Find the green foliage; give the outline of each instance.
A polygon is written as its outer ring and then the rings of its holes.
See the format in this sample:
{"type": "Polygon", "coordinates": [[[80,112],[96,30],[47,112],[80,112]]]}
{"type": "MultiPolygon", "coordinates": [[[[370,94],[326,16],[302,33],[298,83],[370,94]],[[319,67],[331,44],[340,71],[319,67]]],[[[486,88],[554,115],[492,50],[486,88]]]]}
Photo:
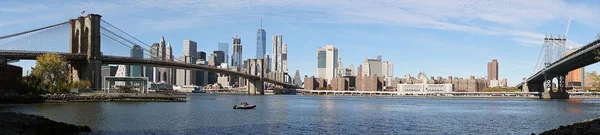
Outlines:
{"type": "Polygon", "coordinates": [[[42,82],[41,79],[37,78],[33,76],[25,76],[23,80],[18,80],[17,83],[18,83],[17,86],[19,86],[19,90],[16,92],[19,94],[23,94],[34,95],[43,94],[44,92],[41,82],[42,82]]]}
{"type": "Polygon", "coordinates": [[[496,87],[492,87],[490,88],[485,88],[484,87],[483,92],[520,92],[521,90],[517,88],[510,88],[496,87]]]}
{"type": "Polygon", "coordinates": [[[68,69],[66,65],[66,59],[57,54],[49,53],[36,57],[37,62],[35,67],[32,71],[32,76],[41,79],[41,86],[43,86],[51,93],[64,93],[68,92],[68,86],[69,88],[68,80],[69,74],[68,69]]]}
{"type": "Polygon", "coordinates": [[[90,88],[91,84],[91,82],[87,80],[80,80],[78,81],[72,82],[70,87],[73,88],[80,88],[78,89],[86,88],[90,88]]]}
{"type": "Polygon", "coordinates": [[[332,90],[332,86],[329,84],[324,88],[327,90],[332,90]]]}

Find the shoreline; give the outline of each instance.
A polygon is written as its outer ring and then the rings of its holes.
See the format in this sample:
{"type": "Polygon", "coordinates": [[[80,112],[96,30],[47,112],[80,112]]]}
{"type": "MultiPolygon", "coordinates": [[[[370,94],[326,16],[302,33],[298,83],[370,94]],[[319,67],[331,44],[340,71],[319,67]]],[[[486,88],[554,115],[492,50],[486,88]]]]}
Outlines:
{"type": "Polygon", "coordinates": [[[54,121],[39,115],[28,114],[12,112],[0,112],[0,126],[0,134],[78,134],[84,132],[91,132],[90,127],[70,124],[67,123],[54,121]]]}
{"type": "MultiPolygon", "coordinates": [[[[557,128],[547,130],[541,133],[539,133],[539,135],[543,135],[562,134],[600,134],[600,117],[596,118],[595,118],[573,123],[569,125],[564,126],[560,126],[557,128]]],[[[532,133],[532,135],[535,135],[535,133],[532,133]]]]}
{"type": "Polygon", "coordinates": [[[18,104],[41,103],[54,103],[77,102],[187,102],[187,98],[185,94],[172,94],[150,93],[82,93],[78,94],[52,94],[42,95],[0,95],[0,104],[18,104]]]}

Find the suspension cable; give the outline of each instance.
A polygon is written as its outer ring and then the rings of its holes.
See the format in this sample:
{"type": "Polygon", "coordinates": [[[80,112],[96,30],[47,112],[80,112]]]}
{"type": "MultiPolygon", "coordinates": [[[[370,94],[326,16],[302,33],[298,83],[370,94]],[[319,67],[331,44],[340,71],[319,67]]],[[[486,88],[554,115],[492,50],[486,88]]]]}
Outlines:
{"type": "Polygon", "coordinates": [[[539,54],[537,62],[536,61],[536,66],[535,66],[533,71],[532,71],[531,75],[535,74],[538,67],[538,63],[539,64],[542,53],[545,47],[546,46],[542,46],[539,54]]]}
{"type": "Polygon", "coordinates": [[[0,40],[12,37],[21,35],[29,33],[38,31],[54,27],[61,25],[63,25],[68,23],[70,22],[65,22],[57,24],[44,27],[32,30],[27,31],[14,34],[4,36],[0,37],[0,40]]]}

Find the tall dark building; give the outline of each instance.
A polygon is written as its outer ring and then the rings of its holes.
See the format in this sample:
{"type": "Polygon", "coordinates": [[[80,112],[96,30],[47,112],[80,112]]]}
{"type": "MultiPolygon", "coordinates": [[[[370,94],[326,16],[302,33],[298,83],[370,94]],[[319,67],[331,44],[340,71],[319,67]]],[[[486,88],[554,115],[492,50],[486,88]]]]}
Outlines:
{"type": "MultiPolygon", "coordinates": [[[[143,73],[143,67],[138,65],[131,65],[130,68],[129,75],[132,77],[141,77],[143,73]]],[[[130,52],[130,56],[133,58],[143,58],[143,50],[140,45],[135,45],[131,48],[130,52]]]]}
{"type": "Polygon", "coordinates": [[[199,51],[201,52],[197,52],[197,59],[201,59],[205,61],[207,61],[206,57],[206,53],[203,51],[199,51]]]}
{"type": "Polygon", "coordinates": [[[226,58],[225,55],[226,55],[224,51],[214,51],[212,52],[216,55],[215,64],[216,66],[220,66],[222,64],[220,63],[224,63],[226,62],[225,59],[226,58]]]}
{"type": "Polygon", "coordinates": [[[488,72],[487,79],[490,80],[498,80],[498,64],[497,59],[493,59],[491,63],[490,61],[487,65],[487,74],[488,72]]]}

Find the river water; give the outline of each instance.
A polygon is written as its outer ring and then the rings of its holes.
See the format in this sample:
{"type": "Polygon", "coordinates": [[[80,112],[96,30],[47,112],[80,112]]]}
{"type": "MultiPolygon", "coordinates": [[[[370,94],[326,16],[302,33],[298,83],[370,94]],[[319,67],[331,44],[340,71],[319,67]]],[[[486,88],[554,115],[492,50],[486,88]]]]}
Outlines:
{"type": "Polygon", "coordinates": [[[268,95],[264,96],[197,94],[188,94],[188,102],[100,102],[78,103],[54,103],[32,104],[3,107],[2,111],[11,111],[38,114],[53,120],[82,125],[88,125],[93,129],[92,134],[272,134],[526,134],[537,133],[563,125],[592,118],[600,117],[600,99],[543,100],[539,99],[511,98],[413,98],[391,97],[345,97],[289,95],[268,95]],[[244,101],[258,106],[252,110],[233,110],[232,106],[244,101]]]}

